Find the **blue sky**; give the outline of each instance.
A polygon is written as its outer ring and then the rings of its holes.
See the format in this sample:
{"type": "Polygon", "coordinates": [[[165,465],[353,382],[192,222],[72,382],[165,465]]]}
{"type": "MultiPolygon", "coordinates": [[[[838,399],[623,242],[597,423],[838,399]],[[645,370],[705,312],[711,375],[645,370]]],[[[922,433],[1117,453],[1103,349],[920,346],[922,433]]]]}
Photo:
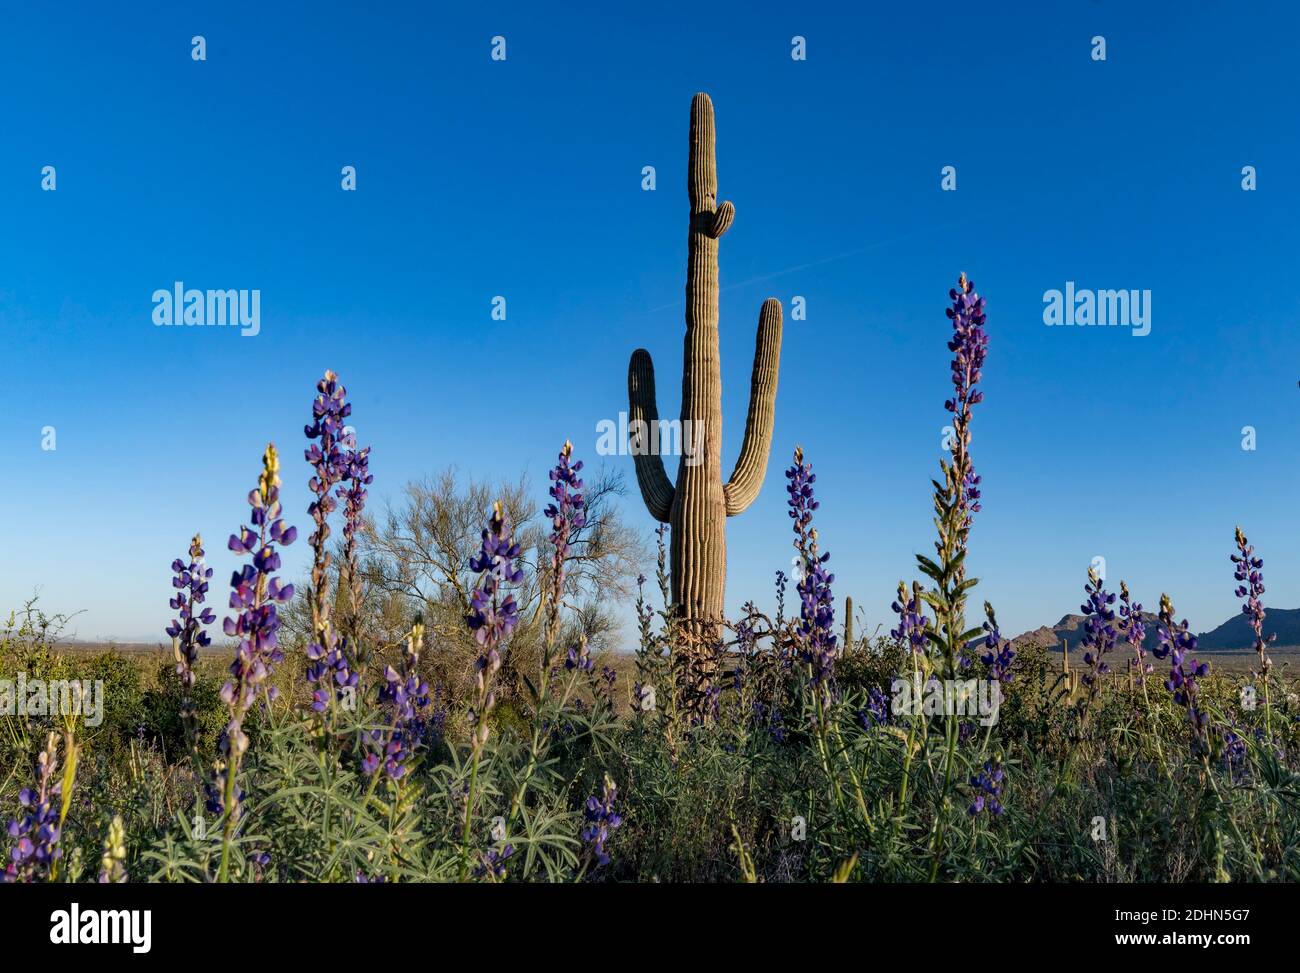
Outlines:
{"type": "MultiPolygon", "coordinates": [[[[285,506],[307,526],[302,427],[320,371],[335,368],[348,386],[361,439],[373,445],[374,505],[450,463],[475,476],[530,472],[542,496],[545,470],[566,436],[592,461],[598,422],[625,410],[627,355],[644,345],[657,360],[661,414],[678,414],[685,260],[687,120],[692,93],[708,90],[717,108],[720,192],[738,211],[721,249],[725,466],[740,448],[758,307],[771,294],[787,306],[773,458],[761,497],[729,526],[729,606],[770,598],[772,575],[791,558],[781,470],[798,442],[818,471],[820,533],[844,594],[886,626],[892,589],[932,542],[929,478],[936,472],[948,385],[946,291],[965,270],[987,298],[991,346],[972,447],[985,492],[969,563],[1010,634],[1077,610],[1088,562],[1099,554],[1149,608],[1165,590],[1198,630],[1235,612],[1229,555],[1240,522],[1266,559],[1270,606],[1300,605],[1293,488],[1300,470],[1297,178],[1293,37],[1300,21],[1291,4],[1007,4],[979,14],[945,3],[832,13],[792,4],[565,5],[501,4],[467,14],[423,4],[316,4],[17,5],[0,34],[0,319],[5,345],[0,452],[6,460],[0,606],[16,606],[39,587],[46,610],[78,611],[81,636],[159,634],[168,619],[169,563],[201,529],[217,569],[218,609],[233,562],[223,541],[242,521],[264,443],[274,439],[286,458],[285,506]],[[180,279],[189,287],[261,289],[261,333],[153,326],[151,293],[180,279]],[[1042,294],[1070,280],[1080,287],[1150,289],[1152,331],[1045,327],[1042,294]],[[341,166],[357,166],[358,191],[340,190],[341,166]],[[1241,191],[1241,166],[1257,167],[1258,191],[1241,191]],[[641,166],[657,167],[658,190],[641,191],[641,166]],[[788,320],[793,295],[807,299],[807,321],[788,320]],[[940,191],[944,165],[957,167],[958,191],[940,191]],[[507,321],[490,320],[492,296],[507,297],[507,321]],[[57,191],[40,190],[43,165],[57,167],[57,191]],[[791,36],[807,37],[807,60],[791,60],[791,36]],[[492,36],[506,37],[507,61],[489,58],[492,36]],[[194,34],[206,37],[207,61],[190,60],[194,34]],[[1107,60],[1091,60],[1092,36],[1106,37],[1107,60]],[[57,428],[57,450],[41,450],[42,427],[57,428]],[[1242,450],[1242,426],[1256,427],[1257,450],[1242,450]]],[[[287,564],[296,577],[307,553],[300,543],[287,564]]],[[[631,514],[651,526],[633,494],[631,514]]]]}

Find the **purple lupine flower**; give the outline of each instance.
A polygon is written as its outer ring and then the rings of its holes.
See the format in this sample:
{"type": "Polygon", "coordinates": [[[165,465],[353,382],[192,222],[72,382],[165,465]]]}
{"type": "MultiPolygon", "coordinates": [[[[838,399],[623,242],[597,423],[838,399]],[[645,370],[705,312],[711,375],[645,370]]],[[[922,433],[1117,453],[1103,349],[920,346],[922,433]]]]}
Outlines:
{"type": "Polygon", "coordinates": [[[231,677],[220,692],[231,718],[220,736],[216,783],[208,786],[208,808],[217,815],[226,811],[227,798],[233,798],[229,812],[232,816],[238,813],[239,796],[232,791],[240,762],[250,742],[242,730],[242,720],[261,690],[271,702],[279,695],[274,688],[266,689],[264,685],[284,656],[278,646],[279,615],[277,606],[293,598],[293,584],[283,584],[274,574],[281,566],[277,546],[289,546],[297,537],[297,528],[284,524],[279,496],[279,460],[274,444],[268,444],[263,459],[263,469],[257,488],[249,493],[251,527],[242,527],[239,535],[231,535],[227,546],[237,554],[252,554],[253,561],[232,574],[229,607],[238,614],[223,619],[224,634],[238,640],[237,654],[229,669],[231,677]],[[226,773],[226,792],[223,797],[219,782],[223,769],[226,773]]]}
{"type": "Polygon", "coordinates": [[[962,496],[968,510],[971,514],[979,512],[982,508],[980,501],[981,497],[980,485],[982,477],[974,473],[973,469],[968,469],[962,480],[962,496]]]}
{"type": "Polygon", "coordinates": [[[553,547],[551,558],[550,626],[553,630],[558,623],[559,608],[562,601],[565,575],[564,564],[572,550],[570,545],[574,532],[586,525],[585,502],[582,492],[583,482],[578,476],[584,465],[582,461],[572,462],[572,443],[566,440],[558,457],[557,464],[547,473],[551,483],[548,492],[552,500],[543,513],[552,520],[552,530],[549,539],[553,547]]]}
{"type": "Polygon", "coordinates": [[[575,645],[571,645],[567,650],[567,656],[563,667],[570,671],[576,669],[582,672],[591,672],[594,668],[594,662],[590,656],[587,642],[584,637],[575,645]]]}
{"type": "Polygon", "coordinates": [[[638,592],[635,607],[640,647],[638,651],[638,656],[649,655],[655,651],[655,637],[653,633],[653,623],[654,611],[645,596],[644,587],[646,580],[645,575],[638,575],[638,592]]]}
{"type": "Polygon", "coordinates": [[[786,575],[782,570],[778,569],[775,573],[776,577],[776,587],[777,605],[776,622],[779,627],[784,622],[785,596],[788,579],[786,575]]]}
{"type": "Polygon", "coordinates": [[[1240,583],[1235,592],[1236,596],[1247,599],[1242,606],[1242,613],[1247,616],[1254,635],[1254,649],[1259,656],[1261,673],[1266,677],[1272,664],[1267,655],[1267,646],[1276,639],[1276,634],[1263,635],[1263,625],[1266,613],[1260,596],[1265,592],[1262,573],[1263,562],[1240,528],[1236,527],[1235,536],[1238,552],[1230,557],[1235,566],[1234,577],[1240,583]]]}
{"type": "Polygon", "coordinates": [[[899,627],[890,631],[891,637],[911,651],[920,654],[925,654],[929,639],[925,636],[929,623],[925,615],[919,586],[914,585],[910,594],[905,584],[900,580],[896,600],[891,603],[891,610],[899,616],[899,627]]]}
{"type": "Polygon", "coordinates": [[[633,689],[633,698],[632,703],[634,711],[638,713],[643,713],[646,709],[646,704],[650,697],[651,691],[649,687],[644,686],[640,681],[635,681],[633,689]]]}
{"type": "Polygon", "coordinates": [[[353,670],[344,651],[345,642],[331,627],[326,634],[326,641],[334,646],[327,650],[317,641],[308,645],[307,654],[310,663],[306,671],[306,678],[314,686],[310,708],[317,713],[323,713],[329,708],[331,698],[341,698],[350,690],[355,691],[359,684],[359,674],[353,670]]]}
{"type": "Polygon", "coordinates": [[[788,515],[794,522],[793,529],[797,539],[796,548],[802,555],[808,545],[808,539],[812,527],[813,515],[819,507],[819,503],[815,498],[813,487],[817,477],[811,470],[811,465],[804,461],[801,447],[796,447],[793,466],[786,471],[788,500],[788,515]]]}
{"type": "Polygon", "coordinates": [[[784,743],[788,738],[781,711],[777,706],[756,699],[752,705],[753,723],[758,729],[767,731],[775,743],[784,743]]]}
{"type": "Polygon", "coordinates": [[[966,581],[965,556],[974,513],[980,510],[981,480],[974,470],[970,455],[972,408],[984,398],[979,388],[988,340],[985,330],[984,300],[974,290],[973,284],[962,274],[955,289],[948,291],[953,304],[945,311],[952,324],[952,334],[946,346],[953,354],[950,371],[955,394],[943,404],[954,419],[945,443],[952,456],[940,460],[942,480],[935,480],[933,497],[937,535],[934,545],[936,560],[917,554],[918,568],[935,583],[925,595],[936,614],[929,634],[942,651],[947,677],[954,678],[971,663],[970,647],[965,636],[965,605],[968,589],[975,583],[966,581]]]}
{"type": "Polygon", "coordinates": [[[372,730],[368,736],[368,749],[362,760],[363,774],[373,776],[382,765],[389,780],[400,780],[407,772],[409,759],[427,739],[430,728],[426,713],[430,703],[429,686],[418,674],[419,658],[424,636],[424,624],[417,618],[404,646],[401,673],[391,666],[386,667],[384,684],[379,691],[380,704],[387,716],[388,730],[372,730]]]}
{"type": "Polygon", "coordinates": [[[617,672],[611,667],[606,665],[601,668],[600,676],[601,682],[598,686],[597,691],[609,698],[617,682],[617,672]]]}
{"type": "Polygon", "coordinates": [[[829,696],[832,689],[834,664],[839,653],[834,628],[834,600],[831,587],[835,577],[824,569],[830,554],[819,552],[817,532],[812,526],[813,514],[820,506],[814,495],[813,485],[816,479],[810,464],[805,462],[801,448],[795,447],[794,464],[786,471],[789,515],[794,522],[795,547],[799,555],[800,573],[797,588],[800,598],[800,616],[795,631],[801,659],[810,665],[813,685],[829,696]]]}
{"type": "Polygon", "coordinates": [[[611,860],[605,849],[605,845],[611,832],[621,826],[622,818],[615,810],[615,803],[617,796],[617,789],[611,778],[606,773],[601,795],[589,797],[583,814],[587,823],[581,835],[583,841],[589,845],[598,867],[606,866],[611,860]]]}
{"type": "Polygon", "coordinates": [[[1142,614],[1142,605],[1131,601],[1130,592],[1125,582],[1121,581],[1120,588],[1120,601],[1119,616],[1122,621],[1126,642],[1134,650],[1138,684],[1144,688],[1146,675],[1152,672],[1152,666],[1144,660],[1146,655],[1144,644],[1146,626],[1142,614]]]}
{"type": "Polygon", "coordinates": [[[1234,775],[1241,767],[1246,754],[1246,744],[1237,727],[1234,725],[1218,727],[1218,731],[1222,741],[1224,763],[1230,774],[1234,775]]]}
{"type": "Polygon", "coordinates": [[[735,625],[736,643],[741,654],[746,655],[753,654],[757,648],[758,634],[754,624],[757,618],[757,609],[751,600],[741,607],[745,617],[735,625]]]}
{"type": "Polygon", "coordinates": [[[975,795],[968,808],[968,813],[973,816],[987,810],[996,817],[1005,811],[1001,801],[1005,773],[999,756],[985,762],[979,773],[970,778],[970,786],[975,789],[975,795]]]}
{"type": "Polygon", "coordinates": [[[480,552],[470,560],[470,568],[479,574],[479,581],[471,597],[471,610],[466,622],[481,650],[475,666],[478,701],[469,714],[471,726],[475,727],[474,744],[476,753],[486,743],[489,731],[486,718],[494,706],[495,696],[490,683],[501,664],[500,646],[511,635],[518,623],[518,610],[513,594],[503,593],[504,585],[519,585],[525,575],[519,563],[521,547],[512,537],[509,519],[498,500],[488,525],[483,531],[480,552]]]}
{"type": "Polygon", "coordinates": [[[666,607],[670,604],[671,579],[668,564],[668,553],[666,539],[671,527],[666,523],[660,523],[653,529],[656,536],[656,580],[666,607]]]}
{"type": "MultiPolygon", "coordinates": [[[[709,685],[704,692],[704,714],[716,719],[720,712],[720,706],[722,691],[721,687],[717,685],[709,685]]],[[[705,721],[702,716],[691,716],[691,725],[702,725],[705,721]]],[[[612,675],[614,671],[608,670],[612,675]]]]}
{"type": "Polygon", "coordinates": [[[36,788],[25,787],[19,790],[18,800],[24,811],[8,823],[7,834],[14,842],[0,877],[2,883],[33,882],[47,878],[54,862],[62,856],[60,822],[62,781],[58,771],[58,736],[50,732],[45,748],[38,757],[36,788]]]}
{"type": "Polygon", "coordinates": [[[503,584],[517,585],[523,581],[523,571],[517,563],[521,553],[521,546],[513,540],[508,518],[497,501],[488,528],[483,530],[480,553],[470,560],[470,569],[480,574],[479,583],[471,598],[471,611],[466,621],[474,635],[475,641],[482,647],[499,644],[512,633],[518,622],[518,610],[512,595],[500,596],[503,584]]]}
{"type": "Polygon", "coordinates": [[[368,446],[358,450],[347,450],[344,456],[343,475],[346,482],[338,487],[336,496],[344,501],[344,521],[345,559],[351,563],[355,562],[355,537],[363,525],[363,514],[368,493],[365,488],[373,482],[374,477],[369,471],[369,455],[372,448],[368,446]]]}
{"type": "Polygon", "coordinates": [[[334,372],[327,370],[317,385],[318,394],[312,404],[313,421],[304,427],[304,433],[313,443],[304,452],[305,458],[317,473],[308,486],[316,498],[308,510],[317,525],[317,532],[309,540],[314,549],[322,549],[329,535],[328,518],[336,507],[333,490],[347,474],[349,465],[348,451],[355,448],[355,438],[347,429],[345,421],[353,409],[346,401],[346,390],[334,372]]]}
{"type": "Polygon", "coordinates": [[[1085,648],[1083,660],[1090,670],[1083,675],[1083,682],[1090,687],[1090,695],[1095,695],[1099,689],[1098,676],[1108,674],[1110,670],[1103,658],[1113,649],[1117,636],[1115,623],[1116,613],[1110,606],[1115,602],[1116,594],[1106,592],[1102,581],[1094,568],[1090,567],[1085,590],[1089,599],[1080,607],[1085,616],[1083,644],[1085,648]]]}
{"type": "Polygon", "coordinates": [[[197,534],[193,537],[189,552],[190,559],[188,564],[179,559],[174,560],[171,566],[175,576],[171,583],[178,592],[169,602],[171,608],[180,614],[165,630],[169,637],[177,640],[176,671],[182,685],[187,690],[193,687],[195,682],[194,666],[197,662],[200,649],[210,646],[211,640],[203,627],[212,624],[216,617],[211,608],[199,608],[204,602],[214,570],[205,565],[201,536],[197,534]]]}
{"type": "Polygon", "coordinates": [[[1196,649],[1197,639],[1190,633],[1187,620],[1174,623],[1174,608],[1168,596],[1162,593],[1159,613],[1158,644],[1153,650],[1153,655],[1162,660],[1169,657],[1171,664],[1170,676],[1165,685],[1178,705],[1184,707],[1193,730],[1194,742],[1198,748],[1205,748],[1208,715],[1200,709],[1198,693],[1198,680],[1208,673],[1208,664],[1199,662],[1194,658],[1188,660],[1188,654],[1196,649]]]}
{"type": "Polygon", "coordinates": [[[736,654],[738,658],[732,674],[732,688],[738,693],[742,692],[746,685],[746,681],[759,655],[759,633],[755,625],[759,617],[757,608],[752,601],[746,601],[742,606],[743,616],[734,626],[736,654]]]}
{"type": "MultiPolygon", "coordinates": [[[[305,436],[313,441],[303,454],[314,471],[308,485],[315,498],[307,509],[316,526],[309,539],[313,552],[311,611],[314,637],[307,649],[308,662],[306,678],[314,687],[311,709],[324,713],[332,700],[346,689],[356,687],[357,681],[330,618],[331,608],[328,596],[330,555],[326,545],[330,535],[329,516],[338,506],[333,492],[354,468],[355,437],[345,426],[353,408],[346,401],[346,390],[334,372],[327,370],[319,382],[312,408],[313,421],[304,427],[305,436]]],[[[364,478],[368,475],[363,464],[355,468],[364,478]]]]}
{"type": "Polygon", "coordinates": [[[343,557],[348,585],[348,598],[347,611],[344,619],[345,629],[354,642],[357,637],[356,624],[363,597],[362,581],[357,548],[357,536],[364,524],[364,509],[368,494],[365,488],[373,482],[373,476],[369,471],[370,446],[360,449],[348,448],[344,454],[342,472],[344,481],[337,489],[337,497],[343,501],[344,513],[344,544],[343,557]]]}
{"type": "Polygon", "coordinates": [[[877,686],[873,686],[869,691],[865,709],[858,712],[857,717],[860,724],[864,729],[887,725],[890,719],[891,708],[889,696],[877,686]]]}
{"type": "Polygon", "coordinates": [[[958,287],[948,292],[953,304],[946,312],[954,330],[947,347],[954,355],[951,364],[951,374],[954,391],[953,397],[945,402],[945,409],[954,416],[954,437],[949,488],[955,496],[961,532],[969,530],[973,514],[980,511],[980,477],[976,474],[969,457],[971,408],[983,400],[983,392],[976,387],[981,379],[988,346],[988,337],[985,329],[985,300],[975,292],[973,283],[962,274],[959,278],[958,287]]]}
{"type": "Polygon", "coordinates": [[[1010,642],[1002,639],[993,607],[989,602],[985,601],[986,622],[981,626],[986,633],[983,643],[986,650],[981,659],[989,668],[989,677],[1002,683],[1010,682],[1014,675],[1011,668],[1015,652],[1010,642]]]}
{"type": "Polygon", "coordinates": [[[732,689],[738,694],[744,691],[747,676],[758,655],[758,632],[754,626],[758,616],[757,609],[752,601],[747,601],[742,607],[744,617],[734,625],[736,651],[739,657],[732,674],[732,689]]]}
{"type": "Polygon", "coordinates": [[[507,844],[500,849],[492,848],[481,855],[480,865],[475,868],[473,873],[475,878],[481,878],[489,876],[495,881],[499,881],[505,877],[507,864],[516,851],[512,844],[507,844]]]}

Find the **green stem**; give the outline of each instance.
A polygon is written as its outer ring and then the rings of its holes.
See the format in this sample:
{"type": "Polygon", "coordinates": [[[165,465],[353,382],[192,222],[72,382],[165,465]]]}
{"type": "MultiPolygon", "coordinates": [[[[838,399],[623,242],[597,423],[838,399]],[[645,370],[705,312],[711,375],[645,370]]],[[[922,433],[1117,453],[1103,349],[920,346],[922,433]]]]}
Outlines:
{"type": "Polygon", "coordinates": [[[957,723],[955,713],[950,713],[947,718],[947,731],[948,743],[945,764],[944,784],[936,810],[936,833],[934,853],[929,878],[932,883],[936,880],[945,843],[947,820],[947,801],[952,781],[952,771],[954,762],[957,737],[957,723]]]}
{"type": "MultiPolygon", "coordinates": [[[[906,805],[910,776],[910,772],[915,744],[915,733],[918,721],[917,715],[909,713],[912,717],[909,723],[909,730],[907,740],[907,746],[897,804],[896,815],[901,817],[906,805]]],[[[913,686],[918,685],[920,676],[919,667],[915,652],[909,649],[913,665],[913,686]]]]}
{"type": "Polygon", "coordinates": [[[481,748],[476,744],[473,752],[470,778],[466,801],[466,807],[464,823],[462,831],[462,862],[458,880],[463,883],[467,879],[470,859],[469,854],[472,813],[474,803],[481,748]]]}
{"type": "Polygon", "coordinates": [[[238,765],[239,761],[232,754],[227,770],[227,774],[224,790],[224,812],[222,849],[217,882],[222,883],[227,882],[229,853],[235,825],[234,803],[238,765]]]}

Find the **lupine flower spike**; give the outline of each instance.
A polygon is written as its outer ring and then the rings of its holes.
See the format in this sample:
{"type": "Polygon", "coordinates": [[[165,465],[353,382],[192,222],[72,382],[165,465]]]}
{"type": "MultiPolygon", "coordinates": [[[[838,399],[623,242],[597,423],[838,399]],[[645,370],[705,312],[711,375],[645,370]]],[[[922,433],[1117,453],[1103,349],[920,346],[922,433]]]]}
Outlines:
{"type": "Polygon", "coordinates": [[[604,777],[602,793],[598,796],[593,796],[588,799],[585,811],[586,826],[582,833],[582,839],[589,847],[598,867],[606,866],[612,860],[605,849],[605,845],[612,831],[618,829],[622,823],[622,819],[615,809],[617,788],[607,773],[604,777]]]}
{"type": "Polygon", "coordinates": [[[968,813],[973,816],[985,811],[999,817],[1005,810],[1001,802],[1005,774],[1000,756],[996,756],[984,763],[982,769],[975,775],[970,778],[970,784],[976,794],[968,807],[968,813]]]}
{"type": "Polygon", "coordinates": [[[188,564],[179,559],[174,560],[171,566],[175,575],[171,585],[179,591],[169,602],[171,608],[179,613],[166,629],[167,635],[176,640],[176,671],[182,685],[187,691],[193,687],[195,681],[194,666],[197,662],[200,649],[208,647],[212,641],[202,627],[215,622],[215,613],[209,608],[198,609],[205,600],[213,570],[205,564],[201,535],[195,534],[190,547],[188,564]]]}
{"type": "Polygon", "coordinates": [[[986,650],[981,659],[989,669],[990,678],[1002,683],[1010,682],[1013,677],[1012,666],[1015,652],[1010,642],[1002,639],[993,607],[987,600],[984,605],[987,620],[982,627],[986,634],[983,645],[986,650]]]}
{"type": "Polygon", "coordinates": [[[813,685],[828,702],[833,692],[833,671],[838,652],[837,637],[834,633],[834,599],[831,587],[835,577],[824,568],[830,557],[829,552],[819,552],[817,530],[812,527],[813,515],[820,505],[814,496],[815,476],[801,449],[797,447],[794,453],[794,464],[786,471],[789,515],[794,522],[795,546],[799,560],[799,576],[797,590],[800,597],[800,614],[795,630],[796,640],[802,660],[810,666],[813,685]]]}
{"type": "Polygon", "coordinates": [[[572,462],[573,445],[566,439],[555,466],[547,473],[552,485],[548,491],[552,501],[545,509],[545,515],[552,520],[552,532],[549,539],[552,546],[551,559],[551,589],[548,610],[548,634],[553,640],[558,624],[560,606],[563,600],[563,588],[565,576],[565,563],[571,551],[570,543],[575,532],[585,526],[586,521],[583,482],[578,476],[584,465],[582,461],[572,462]]]}
{"type": "Polygon", "coordinates": [[[1254,637],[1253,648],[1258,657],[1258,676],[1263,685],[1266,731],[1271,739],[1271,719],[1269,695],[1269,675],[1272,664],[1266,649],[1276,638],[1276,634],[1263,635],[1263,626],[1266,614],[1261,598],[1265,590],[1262,573],[1263,562],[1241,529],[1237,526],[1235,536],[1238,551],[1230,557],[1235,566],[1234,577],[1239,583],[1235,593],[1237,597],[1246,599],[1242,605],[1242,614],[1246,616],[1254,637]]]}
{"type": "Polygon", "coordinates": [[[349,448],[344,455],[343,475],[345,482],[337,488],[337,497],[343,501],[344,513],[344,533],[343,566],[345,572],[347,600],[342,626],[355,655],[360,653],[358,621],[364,596],[364,589],[357,548],[357,537],[364,524],[364,510],[368,494],[365,488],[373,482],[373,476],[369,471],[370,446],[361,449],[349,448]]]}
{"type": "MultiPolygon", "coordinates": [[[[481,650],[475,664],[476,701],[468,713],[471,732],[470,779],[466,798],[462,842],[464,850],[468,854],[479,762],[489,737],[489,716],[495,705],[494,677],[502,664],[501,647],[518,625],[518,607],[512,594],[506,592],[505,587],[521,584],[525,575],[519,563],[522,551],[512,536],[508,517],[498,500],[488,525],[483,531],[480,551],[470,562],[470,569],[479,574],[479,581],[471,597],[471,611],[465,620],[481,650]]],[[[468,864],[467,857],[460,873],[463,881],[468,864]]]]}
{"type": "Polygon", "coordinates": [[[1146,625],[1142,615],[1143,609],[1141,604],[1132,602],[1130,592],[1125,582],[1120,582],[1120,607],[1118,613],[1123,625],[1125,640],[1134,653],[1134,661],[1138,686],[1145,690],[1146,676],[1152,672],[1152,666],[1145,659],[1144,641],[1146,632],[1146,625]]]}
{"type": "Polygon", "coordinates": [[[935,543],[936,561],[918,554],[919,569],[934,582],[934,588],[924,596],[936,612],[932,630],[943,654],[949,677],[955,678],[959,669],[970,662],[965,641],[965,604],[967,592],[965,556],[974,514],[981,510],[981,479],[975,472],[970,453],[972,410],[984,397],[979,387],[988,344],[985,325],[984,299],[975,292],[973,283],[960,274],[957,288],[948,292],[953,304],[945,311],[952,324],[952,335],[946,346],[953,354],[950,371],[955,394],[943,404],[946,411],[952,415],[951,458],[940,460],[942,482],[934,481],[934,505],[937,536],[935,543]]]}
{"type": "Polygon", "coordinates": [[[297,528],[284,524],[279,496],[279,460],[274,444],[267,445],[258,487],[249,493],[250,523],[229,539],[229,549],[239,555],[251,556],[253,561],[232,574],[229,607],[237,613],[222,622],[225,635],[238,640],[236,656],[229,669],[230,677],[220,692],[230,718],[218,741],[220,755],[213,783],[208,786],[208,811],[225,816],[227,837],[223,845],[222,870],[224,876],[229,839],[238,816],[239,794],[236,787],[237,771],[250,742],[242,729],[243,718],[261,691],[269,703],[277,697],[276,689],[265,686],[275,667],[284,659],[278,644],[279,619],[277,607],[293,598],[293,584],[283,584],[275,574],[282,564],[277,546],[290,546],[297,537],[297,528]]]}
{"type": "Polygon", "coordinates": [[[7,883],[43,881],[48,877],[56,861],[62,856],[60,823],[63,780],[59,773],[58,735],[50,732],[45,749],[38,756],[36,788],[24,787],[19,791],[18,800],[25,812],[7,824],[7,835],[14,840],[4,871],[0,873],[0,881],[7,883]]]}
{"type": "Polygon", "coordinates": [[[487,742],[488,731],[486,717],[494,707],[495,695],[492,689],[492,680],[501,665],[501,646],[518,625],[518,609],[513,594],[504,594],[504,586],[521,584],[525,573],[518,564],[522,548],[512,538],[508,518],[498,500],[488,526],[482,533],[482,542],[479,554],[470,560],[470,569],[480,574],[479,583],[471,597],[471,611],[466,622],[481,650],[475,666],[475,685],[479,698],[478,705],[469,712],[477,749],[487,742]]]}
{"type": "Polygon", "coordinates": [[[126,855],[124,823],[120,815],[115,815],[111,820],[104,844],[99,873],[97,879],[99,883],[117,884],[126,882],[128,877],[125,865],[126,855]]]}
{"type": "Polygon", "coordinates": [[[430,689],[418,672],[420,654],[426,627],[418,618],[408,636],[404,649],[401,673],[391,666],[386,667],[384,684],[379,690],[379,700],[389,716],[389,730],[386,734],[379,730],[372,731],[369,738],[371,748],[362,761],[363,772],[368,775],[376,774],[381,766],[389,780],[399,780],[406,774],[410,757],[425,740],[428,727],[425,713],[430,704],[430,689]]]}
{"type": "MultiPolygon", "coordinates": [[[[951,304],[945,311],[953,329],[946,346],[953,355],[950,366],[953,395],[943,405],[953,419],[948,443],[951,457],[940,460],[942,479],[934,481],[935,560],[917,554],[918,569],[933,581],[933,587],[923,595],[935,614],[930,636],[942,656],[946,678],[955,679],[970,662],[968,647],[971,635],[966,629],[965,604],[974,582],[966,579],[966,555],[974,514],[981,510],[981,478],[976,472],[970,456],[972,409],[984,399],[979,386],[988,345],[984,299],[977,293],[972,282],[962,272],[956,288],[948,290],[951,304]]],[[[963,732],[954,712],[946,717],[947,748],[944,760],[943,785],[945,791],[953,784],[956,747],[963,732]]],[[[947,826],[942,820],[936,834],[930,874],[931,881],[937,877],[947,826]]],[[[906,793],[906,779],[900,789],[900,804],[906,793]]]]}
{"type": "MultiPolygon", "coordinates": [[[[314,471],[308,485],[315,498],[308,509],[316,527],[308,539],[313,551],[311,604],[313,639],[307,649],[309,664],[306,671],[307,680],[314,685],[312,709],[322,714],[345,689],[355,689],[359,679],[352,671],[331,619],[329,595],[329,568],[332,559],[326,545],[330,534],[329,517],[337,506],[334,491],[354,467],[351,450],[355,449],[355,437],[344,424],[353,409],[346,399],[346,390],[334,372],[327,370],[317,385],[318,394],[312,405],[313,421],[304,427],[305,436],[313,441],[303,454],[314,471]]],[[[363,466],[355,468],[366,476],[363,466]]]]}
{"type": "Polygon", "coordinates": [[[919,587],[915,584],[910,592],[904,582],[900,580],[896,599],[891,605],[891,610],[900,617],[898,627],[890,631],[891,637],[901,645],[918,654],[925,654],[929,640],[925,634],[929,623],[924,613],[924,606],[919,587]]]}
{"type": "Polygon", "coordinates": [[[1100,690],[1099,677],[1110,672],[1109,664],[1104,659],[1113,648],[1118,634],[1115,624],[1116,614],[1112,607],[1117,596],[1104,590],[1104,584],[1095,568],[1090,567],[1085,590],[1089,599],[1080,607],[1085,617],[1083,642],[1085,649],[1083,660],[1088,669],[1083,676],[1083,681],[1089,688],[1089,698],[1095,698],[1100,690]]]}
{"type": "Polygon", "coordinates": [[[165,631],[172,639],[177,674],[184,692],[180,710],[181,721],[192,752],[196,755],[198,727],[197,712],[190,693],[195,683],[194,668],[198,660],[200,650],[209,646],[212,642],[204,627],[213,623],[216,617],[211,608],[199,608],[205,601],[213,571],[205,562],[201,535],[195,534],[189,550],[189,563],[176,558],[171,566],[175,576],[172,583],[177,592],[169,603],[171,608],[179,613],[165,631]]]}
{"type": "Polygon", "coordinates": [[[1170,659],[1171,666],[1170,675],[1164,686],[1172,693],[1175,702],[1184,708],[1193,730],[1195,749],[1202,752],[1208,743],[1207,732],[1208,716],[1200,706],[1198,680],[1208,673],[1208,665],[1187,656],[1196,649],[1197,639],[1191,634],[1186,620],[1174,623],[1174,606],[1168,596],[1161,594],[1158,636],[1159,642],[1152,652],[1159,660],[1170,659]]]}
{"type": "Polygon", "coordinates": [[[983,400],[983,392],[976,387],[981,379],[988,346],[988,337],[985,328],[985,300],[975,292],[973,283],[961,273],[957,289],[950,290],[949,295],[953,303],[946,313],[952,322],[953,333],[947,347],[953,354],[951,368],[954,396],[945,402],[945,409],[953,415],[953,434],[952,461],[946,469],[949,493],[956,501],[959,515],[957,522],[961,538],[959,548],[964,549],[965,534],[969,531],[973,514],[980,511],[980,489],[981,477],[976,474],[969,455],[971,408],[983,400]]]}
{"type": "Polygon", "coordinates": [[[480,863],[474,870],[473,874],[475,878],[488,878],[493,882],[499,882],[504,881],[509,860],[514,856],[515,850],[513,844],[507,844],[500,848],[490,848],[480,856],[480,863]]]}

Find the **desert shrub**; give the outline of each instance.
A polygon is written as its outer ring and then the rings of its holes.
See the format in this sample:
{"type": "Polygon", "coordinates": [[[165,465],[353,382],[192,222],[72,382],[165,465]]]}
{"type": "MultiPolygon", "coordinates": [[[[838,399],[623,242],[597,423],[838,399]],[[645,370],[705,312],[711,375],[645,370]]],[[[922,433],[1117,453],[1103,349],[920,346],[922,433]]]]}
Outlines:
{"type": "Polygon", "coordinates": [[[164,754],[176,757],[186,754],[190,747],[181,713],[184,701],[188,698],[196,710],[197,746],[202,753],[209,753],[215,748],[217,737],[225,723],[224,708],[219,695],[224,676],[221,665],[214,662],[196,667],[197,678],[194,687],[187,693],[176,679],[174,661],[158,662],[154,667],[151,685],[141,693],[139,721],[146,735],[164,754]]]}

